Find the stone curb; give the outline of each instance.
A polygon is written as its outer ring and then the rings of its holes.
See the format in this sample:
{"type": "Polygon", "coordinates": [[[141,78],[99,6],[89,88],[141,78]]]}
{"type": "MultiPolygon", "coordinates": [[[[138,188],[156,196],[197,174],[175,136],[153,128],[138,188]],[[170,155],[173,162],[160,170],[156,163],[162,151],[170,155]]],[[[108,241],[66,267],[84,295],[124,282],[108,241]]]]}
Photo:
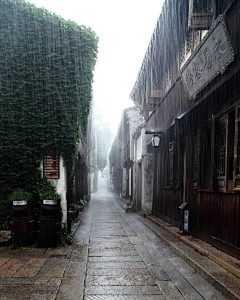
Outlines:
{"type": "Polygon", "coordinates": [[[169,227],[169,224],[159,219],[160,221],[161,222],[156,221],[154,217],[150,216],[147,218],[170,233],[175,237],[183,242],[195,250],[202,255],[203,255],[207,257],[216,263],[221,266],[229,272],[240,278],[240,260],[221,251],[207,243],[191,236],[189,234],[188,236],[180,235],[177,228],[173,226],[169,227]]]}
{"type": "Polygon", "coordinates": [[[183,259],[197,272],[205,279],[209,282],[219,291],[223,293],[223,295],[232,300],[240,300],[240,293],[239,289],[240,285],[240,279],[236,277],[233,273],[226,269],[225,269],[223,265],[220,265],[209,257],[204,254],[206,250],[202,249],[200,251],[200,247],[195,248],[184,242],[181,237],[173,235],[170,229],[155,223],[148,217],[147,219],[139,218],[139,220],[149,227],[156,235],[176,253],[183,259]],[[195,255],[188,255],[189,252],[187,248],[191,248],[192,250],[196,251],[195,255]],[[163,233],[160,233],[158,229],[153,224],[167,232],[167,235],[163,233]],[[216,270],[215,274],[211,269],[213,266],[216,270]],[[151,221],[150,225],[147,221],[151,221]]]}
{"type": "MultiPolygon", "coordinates": [[[[149,227],[153,232],[155,234],[176,253],[183,259],[197,272],[205,279],[213,285],[218,290],[223,293],[223,295],[232,300],[240,300],[240,261],[237,259],[194,237],[181,235],[178,233],[179,229],[169,224],[158,218],[151,216],[144,218],[139,215],[139,220],[149,227]],[[215,273],[211,271],[211,265],[217,270],[215,273]]],[[[125,200],[115,196],[119,204],[125,209],[125,200]]]]}
{"type": "Polygon", "coordinates": [[[73,237],[76,231],[80,225],[82,220],[84,216],[86,211],[87,211],[88,205],[84,207],[81,213],[79,213],[78,218],[76,220],[72,220],[71,225],[71,227],[70,236],[73,237]]]}

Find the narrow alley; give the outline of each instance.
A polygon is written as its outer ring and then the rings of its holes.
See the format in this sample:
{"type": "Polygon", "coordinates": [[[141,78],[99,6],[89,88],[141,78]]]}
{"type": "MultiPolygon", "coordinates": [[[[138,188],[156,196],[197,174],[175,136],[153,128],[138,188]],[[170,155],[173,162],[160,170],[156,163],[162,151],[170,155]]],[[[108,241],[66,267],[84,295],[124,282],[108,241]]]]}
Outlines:
{"type": "Polygon", "coordinates": [[[0,250],[0,299],[25,299],[57,299],[78,300],[109,299],[147,300],[156,299],[162,300],[167,299],[200,299],[218,300],[227,299],[198,274],[181,258],[167,246],[142,222],[143,218],[135,213],[126,213],[113,194],[104,189],[101,189],[93,195],[83,219],[74,236],[74,244],[65,248],[45,249],[37,248],[29,250],[0,250]]]}

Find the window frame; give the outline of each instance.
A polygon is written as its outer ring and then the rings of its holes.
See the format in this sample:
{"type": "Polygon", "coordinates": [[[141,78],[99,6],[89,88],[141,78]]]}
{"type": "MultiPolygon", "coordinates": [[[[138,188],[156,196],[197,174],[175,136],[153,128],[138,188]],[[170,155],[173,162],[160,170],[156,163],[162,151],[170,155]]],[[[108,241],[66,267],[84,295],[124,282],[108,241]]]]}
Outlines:
{"type": "Polygon", "coordinates": [[[234,192],[240,191],[240,105],[234,105],[232,109],[220,114],[212,116],[211,151],[211,167],[210,186],[210,190],[214,190],[220,192],[234,192]],[[226,150],[224,156],[224,175],[218,177],[219,157],[218,159],[219,129],[219,125],[222,121],[222,128],[225,126],[225,144],[226,150]],[[239,164],[239,172],[236,171],[239,164]],[[224,181],[224,184],[220,183],[219,185],[220,181],[224,181]],[[223,123],[225,119],[225,125],[223,123]]]}
{"type": "Polygon", "coordinates": [[[237,105],[235,109],[235,126],[234,153],[233,172],[233,190],[236,191],[240,191],[240,165],[239,168],[239,174],[237,173],[238,165],[238,157],[239,159],[239,166],[240,164],[240,105],[237,105]]]}

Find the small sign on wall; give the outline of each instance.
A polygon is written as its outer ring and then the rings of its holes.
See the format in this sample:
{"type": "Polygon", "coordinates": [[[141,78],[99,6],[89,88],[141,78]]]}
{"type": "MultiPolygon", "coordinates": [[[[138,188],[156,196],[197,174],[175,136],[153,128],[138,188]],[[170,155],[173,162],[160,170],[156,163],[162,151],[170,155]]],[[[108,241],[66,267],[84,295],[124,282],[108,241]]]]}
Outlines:
{"type": "Polygon", "coordinates": [[[59,179],[59,153],[48,153],[43,155],[43,176],[49,179],[59,179]]]}
{"type": "Polygon", "coordinates": [[[132,170],[130,167],[129,172],[129,196],[131,196],[131,174],[132,170]]]}

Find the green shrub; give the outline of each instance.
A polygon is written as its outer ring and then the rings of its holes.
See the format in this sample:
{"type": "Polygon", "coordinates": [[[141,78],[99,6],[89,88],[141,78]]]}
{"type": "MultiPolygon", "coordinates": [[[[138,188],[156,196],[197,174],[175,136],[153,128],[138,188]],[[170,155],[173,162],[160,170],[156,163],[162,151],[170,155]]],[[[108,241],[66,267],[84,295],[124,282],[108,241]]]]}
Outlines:
{"type": "Polygon", "coordinates": [[[93,71],[96,62],[98,38],[91,29],[66,20],[42,8],[37,8],[33,5],[22,0],[0,0],[0,136],[0,205],[4,212],[0,212],[0,225],[2,229],[8,223],[9,207],[6,201],[11,193],[20,188],[32,193],[35,211],[39,210],[40,200],[39,195],[46,190],[52,190],[41,177],[39,168],[43,152],[59,151],[63,158],[67,171],[68,179],[72,174],[81,133],[86,136],[89,111],[91,106],[92,94],[93,71]]]}

